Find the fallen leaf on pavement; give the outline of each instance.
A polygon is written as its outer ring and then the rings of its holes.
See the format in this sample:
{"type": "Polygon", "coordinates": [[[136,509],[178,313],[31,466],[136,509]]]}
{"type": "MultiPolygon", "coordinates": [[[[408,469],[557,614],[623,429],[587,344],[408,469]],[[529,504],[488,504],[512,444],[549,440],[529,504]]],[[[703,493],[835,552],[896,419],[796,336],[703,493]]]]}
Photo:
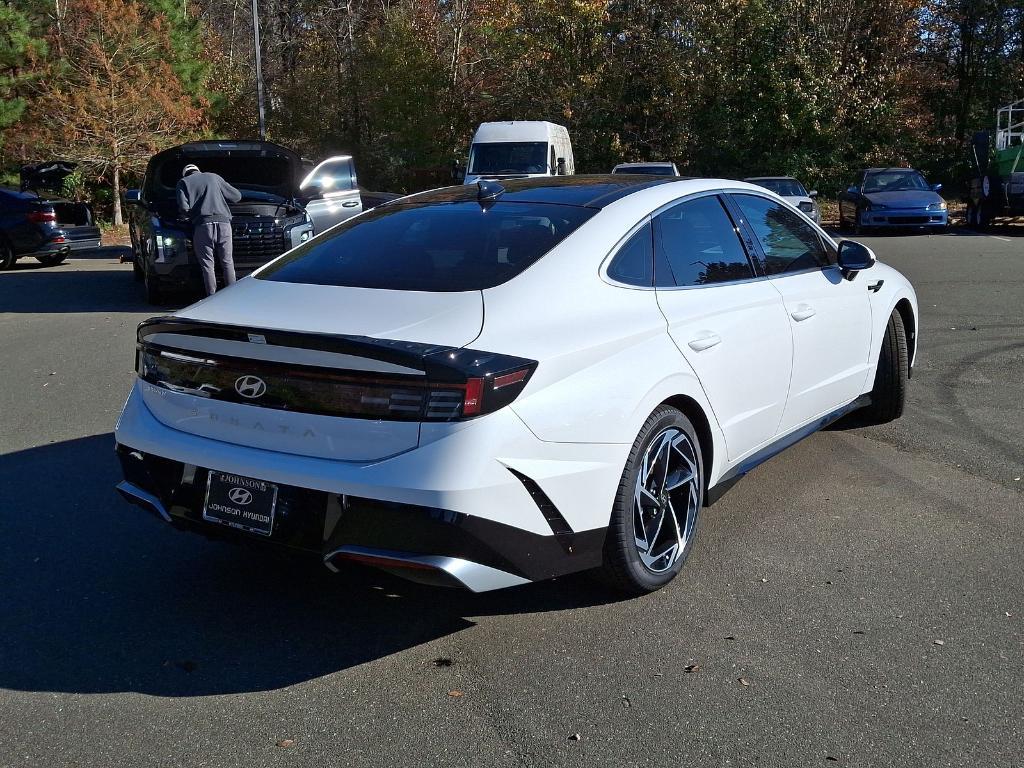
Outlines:
{"type": "Polygon", "coordinates": [[[700,667],[698,664],[691,664],[684,667],[684,672],[689,673],[693,673],[699,671],[700,667]]]}
{"type": "Polygon", "coordinates": [[[574,733],[574,734],[569,735],[568,740],[573,741],[581,741],[582,736],[578,733],[574,733]]]}
{"type": "Polygon", "coordinates": [[[746,687],[750,686],[750,682],[745,677],[741,677],[737,679],[739,680],[738,681],[742,686],[746,687]]]}
{"type": "Polygon", "coordinates": [[[294,745],[294,740],[289,738],[285,738],[287,739],[282,739],[276,742],[276,747],[286,748],[290,747],[294,745]]]}
{"type": "Polygon", "coordinates": [[[453,690],[448,692],[448,696],[454,698],[461,697],[465,694],[460,690],[453,690]]]}
{"type": "Polygon", "coordinates": [[[942,646],[944,645],[944,641],[940,639],[937,639],[933,641],[934,646],[935,645],[942,646]]]}

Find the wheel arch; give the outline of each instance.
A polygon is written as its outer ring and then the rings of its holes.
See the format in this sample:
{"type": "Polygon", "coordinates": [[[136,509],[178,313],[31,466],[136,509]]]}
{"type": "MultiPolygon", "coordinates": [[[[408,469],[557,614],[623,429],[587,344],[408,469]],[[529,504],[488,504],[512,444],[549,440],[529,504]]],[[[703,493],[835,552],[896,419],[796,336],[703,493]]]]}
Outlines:
{"type": "Polygon", "coordinates": [[[896,304],[894,310],[899,313],[905,329],[910,349],[910,353],[908,356],[908,379],[912,374],[913,366],[915,361],[917,348],[917,326],[916,319],[913,308],[909,299],[903,296],[896,304]]]}
{"type": "Polygon", "coordinates": [[[694,426],[700,446],[704,468],[703,492],[706,499],[715,459],[714,442],[710,421],[702,406],[694,399],[686,395],[678,394],[665,400],[660,404],[676,408],[686,416],[694,426]]]}

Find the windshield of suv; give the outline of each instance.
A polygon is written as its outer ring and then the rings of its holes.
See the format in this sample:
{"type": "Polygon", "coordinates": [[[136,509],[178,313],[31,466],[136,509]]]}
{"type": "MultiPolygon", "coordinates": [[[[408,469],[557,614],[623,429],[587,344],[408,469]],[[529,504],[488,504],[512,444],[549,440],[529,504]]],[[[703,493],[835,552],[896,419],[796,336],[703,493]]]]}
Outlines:
{"type": "Polygon", "coordinates": [[[760,180],[751,180],[751,183],[769,190],[782,197],[807,197],[807,192],[801,183],[794,179],[762,179],[760,180]]]}
{"type": "Polygon", "coordinates": [[[487,289],[510,280],[538,260],[598,211],[594,209],[557,204],[497,203],[485,209],[473,202],[409,205],[386,204],[339,225],[278,259],[257,275],[258,279],[295,283],[413,291],[450,292],[487,289]]]}
{"type": "Polygon", "coordinates": [[[511,142],[507,143],[477,143],[472,146],[468,173],[473,175],[490,174],[533,174],[548,173],[547,143],[542,142],[511,142]]]}
{"type": "Polygon", "coordinates": [[[863,189],[863,193],[871,193],[906,190],[926,190],[930,188],[921,174],[915,171],[881,171],[866,174],[863,189]]]}

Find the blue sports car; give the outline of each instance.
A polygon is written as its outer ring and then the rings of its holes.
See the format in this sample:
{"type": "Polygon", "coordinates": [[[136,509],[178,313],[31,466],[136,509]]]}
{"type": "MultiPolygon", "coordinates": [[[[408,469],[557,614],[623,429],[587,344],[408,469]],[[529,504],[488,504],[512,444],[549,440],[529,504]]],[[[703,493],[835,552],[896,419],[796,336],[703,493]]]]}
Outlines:
{"type": "Polygon", "coordinates": [[[910,227],[925,227],[931,230],[943,230],[948,224],[947,204],[938,193],[942,184],[929,185],[919,171],[908,168],[870,168],[860,172],[848,189],[839,196],[839,226],[844,230],[851,228],[858,233],[877,228],[910,227]]]}

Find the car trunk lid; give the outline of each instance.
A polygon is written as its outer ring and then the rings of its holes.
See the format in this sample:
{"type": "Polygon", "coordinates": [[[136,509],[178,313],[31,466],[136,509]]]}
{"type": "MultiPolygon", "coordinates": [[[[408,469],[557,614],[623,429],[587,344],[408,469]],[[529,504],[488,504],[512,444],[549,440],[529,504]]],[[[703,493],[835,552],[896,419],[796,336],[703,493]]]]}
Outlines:
{"type": "Polygon", "coordinates": [[[483,317],[481,292],[437,294],[271,283],[249,278],[173,317],[155,319],[140,326],[140,371],[144,400],[157,419],[174,428],[213,439],[288,453],[351,461],[375,461],[415,448],[419,443],[421,420],[457,418],[464,392],[455,376],[437,363],[438,356],[468,344],[479,334],[483,317]]]}

